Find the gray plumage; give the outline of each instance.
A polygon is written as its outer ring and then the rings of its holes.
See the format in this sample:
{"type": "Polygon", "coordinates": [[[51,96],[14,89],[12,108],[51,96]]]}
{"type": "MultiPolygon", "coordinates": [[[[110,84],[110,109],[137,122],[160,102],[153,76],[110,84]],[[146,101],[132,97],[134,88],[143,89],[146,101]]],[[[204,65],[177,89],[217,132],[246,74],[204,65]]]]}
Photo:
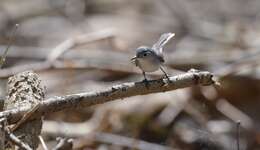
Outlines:
{"type": "Polygon", "coordinates": [[[153,72],[159,69],[161,69],[165,75],[167,77],[168,77],[165,71],[163,70],[162,65],[165,61],[164,62],[163,52],[163,48],[175,34],[173,33],[166,33],[162,34],[158,41],[154,44],[151,48],[146,46],[142,46],[136,49],[136,56],[131,59],[134,64],[142,70],[145,80],[146,80],[145,72],[153,72]]]}

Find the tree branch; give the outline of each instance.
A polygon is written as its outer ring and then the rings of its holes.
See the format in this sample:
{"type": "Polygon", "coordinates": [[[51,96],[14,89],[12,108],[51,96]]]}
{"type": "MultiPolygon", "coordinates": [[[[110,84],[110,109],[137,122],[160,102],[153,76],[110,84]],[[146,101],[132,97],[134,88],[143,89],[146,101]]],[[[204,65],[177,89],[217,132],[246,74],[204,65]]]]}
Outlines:
{"type": "MultiPolygon", "coordinates": [[[[39,108],[31,117],[31,119],[46,114],[62,110],[70,109],[74,109],[91,106],[104,103],[118,99],[122,99],[133,96],[140,95],[144,95],[154,93],[164,92],[184,88],[189,87],[195,85],[210,85],[216,82],[212,80],[213,76],[210,72],[202,71],[192,70],[188,72],[180,75],[170,77],[170,82],[166,79],[161,79],[148,81],[149,87],[147,89],[147,83],[141,82],[136,82],[126,83],[120,84],[99,92],[91,92],[75,94],[63,96],[58,96],[47,99],[41,102],[39,108]]],[[[9,123],[14,123],[18,121],[26,112],[31,109],[27,107],[21,107],[23,108],[18,108],[1,112],[0,113],[0,117],[6,117],[9,123]]]]}
{"type": "Polygon", "coordinates": [[[38,118],[34,118],[34,120],[28,120],[33,113],[37,108],[37,104],[41,102],[44,98],[45,92],[38,75],[30,71],[26,71],[18,74],[9,78],[8,80],[7,87],[7,100],[5,100],[4,109],[4,110],[9,111],[7,110],[17,109],[25,107],[28,107],[30,110],[26,112],[19,122],[12,128],[11,127],[10,134],[12,131],[14,135],[19,138],[20,141],[27,144],[32,148],[30,149],[35,149],[38,147],[39,141],[38,136],[41,132],[42,124],[42,118],[39,116],[38,118]]]}
{"type": "Polygon", "coordinates": [[[20,148],[26,150],[33,150],[30,146],[22,141],[18,138],[12,133],[8,132],[10,133],[7,132],[6,134],[7,136],[6,137],[12,142],[20,148]]]}
{"type": "MultiPolygon", "coordinates": [[[[108,133],[98,132],[95,132],[88,134],[85,136],[80,138],[85,139],[85,141],[89,141],[94,140],[101,143],[105,143],[119,146],[126,147],[130,149],[147,150],[178,150],[180,149],[169,147],[167,146],[154,143],[147,142],[140,139],[136,139],[119,135],[108,133]]],[[[75,142],[76,144],[76,139],[75,142]]]]}
{"type": "Polygon", "coordinates": [[[58,137],[57,139],[58,143],[52,150],[72,150],[73,148],[73,139],[69,138],[62,138],[58,137]]]}

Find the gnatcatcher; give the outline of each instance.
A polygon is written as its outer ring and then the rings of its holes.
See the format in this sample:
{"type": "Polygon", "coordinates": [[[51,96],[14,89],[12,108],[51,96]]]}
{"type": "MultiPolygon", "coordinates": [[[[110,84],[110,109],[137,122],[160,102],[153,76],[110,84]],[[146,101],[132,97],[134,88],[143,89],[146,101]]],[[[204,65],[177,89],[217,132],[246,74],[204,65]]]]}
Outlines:
{"type": "Polygon", "coordinates": [[[162,34],[158,41],[154,44],[151,48],[146,46],[142,46],[136,49],[136,56],[134,56],[131,60],[135,65],[141,69],[144,77],[144,81],[147,81],[146,74],[146,72],[153,72],[158,70],[159,69],[163,72],[166,78],[169,79],[168,75],[167,74],[163,68],[162,65],[165,61],[163,55],[163,48],[166,43],[168,43],[171,38],[175,36],[175,34],[173,33],[165,33],[163,34],[162,34]]]}

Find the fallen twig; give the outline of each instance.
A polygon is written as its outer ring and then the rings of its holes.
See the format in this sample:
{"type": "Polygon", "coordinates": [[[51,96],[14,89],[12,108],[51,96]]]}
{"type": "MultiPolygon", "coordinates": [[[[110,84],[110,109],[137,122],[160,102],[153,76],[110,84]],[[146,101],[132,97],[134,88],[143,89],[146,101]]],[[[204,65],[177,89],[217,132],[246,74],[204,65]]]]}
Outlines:
{"type": "Polygon", "coordinates": [[[73,144],[73,139],[69,138],[59,138],[61,137],[57,138],[58,144],[55,146],[56,147],[51,150],[72,150],[73,144]]]}
{"type": "Polygon", "coordinates": [[[100,142],[113,144],[127,147],[132,148],[136,148],[142,150],[173,150],[173,148],[153,143],[146,142],[139,139],[130,138],[113,134],[97,132],[93,130],[88,131],[90,132],[85,132],[81,133],[81,132],[73,129],[77,128],[77,124],[75,128],[74,123],[62,123],[51,121],[47,121],[49,122],[47,126],[43,127],[43,133],[44,135],[57,136],[71,136],[76,138],[75,143],[76,146],[77,141],[81,141],[81,139],[90,139],[90,141],[94,140],[100,142]],[[58,126],[62,127],[62,130],[53,130],[48,128],[52,126],[54,126],[55,129],[57,125],[58,126]],[[67,129],[63,129],[64,126],[67,129]]]}
{"type": "Polygon", "coordinates": [[[9,42],[5,51],[4,50],[4,54],[1,56],[0,61],[0,68],[2,68],[2,67],[5,62],[5,61],[7,54],[8,51],[11,46],[12,43],[17,29],[19,25],[20,24],[16,24],[13,32],[9,39],[9,42]]]}
{"type": "Polygon", "coordinates": [[[32,109],[25,113],[21,119],[22,120],[20,120],[15,124],[14,125],[10,130],[12,132],[16,130],[20,125],[27,121],[27,120],[31,115],[32,117],[32,115],[40,106],[39,102],[38,104],[35,105],[32,109]]]}
{"type": "Polygon", "coordinates": [[[254,128],[254,122],[250,117],[240,110],[231,104],[226,100],[224,99],[219,99],[216,104],[217,110],[218,110],[227,117],[234,121],[235,123],[238,120],[240,120],[241,124],[242,127],[246,129],[251,130],[254,128]]]}
{"type": "Polygon", "coordinates": [[[6,137],[13,143],[19,147],[26,150],[33,150],[29,145],[23,142],[12,133],[11,133],[8,131],[6,131],[6,137]]]}
{"type": "MultiPolygon", "coordinates": [[[[107,133],[97,132],[96,132],[89,134],[82,138],[86,138],[86,140],[90,139],[91,140],[95,139],[93,140],[100,142],[107,143],[120,146],[136,149],[143,150],[178,150],[175,148],[173,148],[157,144],[153,143],[151,143],[138,139],[131,138],[118,135],[107,133]]],[[[76,145],[76,141],[75,139],[75,143],[76,145]]]]}
{"type": "Polygon", "coordinates": [[[237,132],[236,130],[237,136],[236,134],[237,144],[237,150],[240,150],[240,126],[241,122],[239,120],[236,122],[236,126],[237,130],[236,128],[237,132]]]}
{"type": "Polygon", "coordinates": [[[49,150],[45,142],[42,137],[42,136],[39,135],[38,137],[41,143],[44,150],[49,150]]]}
{"type": "Polygon", "coordinates": [[[222,78],[236,73],[241,70],[238,68],[240,68],[242,64],[253,64],[257,62],[259,58],[260,52],[260,50],[258,49],[250,49],[252,50],[248,50],[248,52],[242,55],[236,59],[232,61],[233,62],[224,66],[220,66],[222,67],[218,69],[214,72],[217,74],[222,76],[222,78]]]}
{"type": "Polygon", "coordinates": [[[51,63],[52,62],[56,60],[57,60],[57,58],[69,50],[77,45],[82,44],[84,44],[92,42],[99,40],[100,40],[113,37],[114,35],[114,33],[110,30],[104,30],[102,31],[101,31],[93,33],[82,35],[66,40],[53,49],[52,51],[47,57],[46,61],[51,63]]]}
{"type": "MultiPolygon", "coordinates": [[[[29,70],[32,70],[37,71],[51,68],[56,60],[63,54],[74,47],[81,44],[85,44],[105,39],[114,37],[115,35],[113,31],[109,29],[105,29],[107,30],[104,30],[92,33],[86,34],[81,35],[70,39],[66,40],[57,46],[52,50],[51,51],[49,55],[47,55],[46,61],[37,63],[21,65],[5,69],[1,71],[0,76],[3,77],[7,77],[11,75],[13,75],[17,73],[29,70]]],[[[7,54],[7,51],[10,46],[8,44],[8,47],[1,59],[3,61],[7,54]]],[[[0,68],[1,66],[1,61],[0,63],[0,68]]]]}
{"type": "MultiPolygon", "coordinates": [[[[44,121],[43,125],[42,134],[45,135],[50,135],[70,137],[75,137],[82,136],[88,134],[92,132],[96,129],[94,125],[91,124],[91,122],[77,123],[58,122],[55,121],[44,121]],[[85,125],[85,129],[84,127],[85,125]],[[76,129],[78,130],[75,130],[76,129]]],[[[96,126],[99,126],[99,124],[96,124],[96,126]]]]}
{"type": "MultiPolygon", "coordinates": [[[[42,115],[62,110],[70,109],[74,109],[91,106],[104,103],[118,99],[121,99],[133,96],[140,95],[144,95],[153,93],[164,92],[184,88],[189,87],[195,85],[211,85],[215,83],[212,78],[214,77],[210,72],[202,71],[190,71],[180,75],[170,77],[170,81],[164,79],[152,80],[146,83],[144,82],[140,82],[124,83],[120,85],[113,86],[105,90],[98,92],[89,92],[63,96],[59,96],[53,97],[41,102],[38,110],[33,114],[32,118],[42,116],[42,115]],[[150,86],[147,89],[147,84],[150,86]]],[[[6,117],[9,123],[13,123],[18,121],[26,112],[30,110],[27,106],[22,108],[18,108],[0,112],[0,117],[6,117]]]]}
{"type": "MultiPolygon", "coordinates": [[[[32,70],[37,72],[40,71],[46,70],[51,68],[58,69],[92,69],[92,68],[96,69],[113,71],[117,72],[132,73],[140,73],[140,70],[131,64],[129,63],[115,63],[111,61],[105,61],[107,60],[99,61],[95,60],[95,57],[94,59],[88,58],[84,59],[70,60],[61,61],[63,60],[57,60],[51,63],[47,62],[41,62],[16,66],[4,69],[1,70],[0,74],[0,78],[5,78],[23,71],[32,70]]],[[[177,70],[171,69],[173,71],[170,71],[176,73],[181,73],[181,71],[177,70]]],[[[152,73],[152,75],[161,75],[161,73],[155,72],[152,73]]],[[[167,69],[168,71],[169,73],[169,69],[167,69]]]]}
{"type": "Polygon", "coordinates": [[[2,69],[0,73],[0,77],[8,77],[12,75],[17,74],[17,73],[26,71],[31,70],[38,71],[47,69],[51,68],[51,64],[48,62],[40,62],[36,63],[28,64],[16,66],[8,68],[2,69]]]}

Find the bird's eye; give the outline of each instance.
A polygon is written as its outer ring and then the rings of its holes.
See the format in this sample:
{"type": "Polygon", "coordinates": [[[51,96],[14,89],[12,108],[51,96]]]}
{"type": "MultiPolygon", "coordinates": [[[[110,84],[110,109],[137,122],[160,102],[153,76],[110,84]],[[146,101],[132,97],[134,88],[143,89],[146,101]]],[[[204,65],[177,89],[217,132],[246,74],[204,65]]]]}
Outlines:
{"type": "Polygon", "coordinates": [[[146,52],[145,54],[144,52],[143,56],[147,56],[146,52]]]}

